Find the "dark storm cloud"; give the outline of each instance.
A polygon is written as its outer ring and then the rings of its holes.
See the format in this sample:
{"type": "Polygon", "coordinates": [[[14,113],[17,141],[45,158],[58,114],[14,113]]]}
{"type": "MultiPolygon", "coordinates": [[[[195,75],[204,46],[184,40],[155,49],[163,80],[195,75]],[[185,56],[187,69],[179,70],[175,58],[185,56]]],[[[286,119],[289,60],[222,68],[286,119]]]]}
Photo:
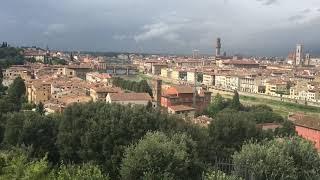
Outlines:
{"type": "MultiPolygon", "coordinates": [[[[16,45],[35,45],[44,47],[48,44],[50,48],[72,50],[113,51],[126,51],[166,53],[191,53],[193,49],[200,49],[201,53],[213,54],[215,41],[218,36],[222,38],[223,51],[230,53],[237,53],[241,51],[253,51],[250,53],[272,54],[288,44],[293,45],[297,43],[290,40],[283,42],[271,43],[275,40],[270,37],[285,37],[292,32],[296,32],[300,34],[305,31],[294,24],[303,22],[305,26],[312,22],[304,22],[314,12],[310,12],[310,6],[301,6],[302,11],[294,13],[296,8],[290,6],[301,1],[296,0],[260,0],[256,1],[248,0],[201,0],[197,1],[189,0],[89,0],[31,0],[25,1],[17,0],[1,1],[0,10],[0,41],[4,40],[16,45]],[[268,48],[261,48],[260,43],[271,46],[268,48]],[[288,32],[283,31],[279,26],[286,26],[288,32]],[[261,6],[261,4],[270,5],[278,2],[276,6],[261,6]]],[[[310,39],[310,44],[317,45],[319,41],[315,36],[310,39]]],[[[304,38],[310,37],[310,34],[304,34],[304,38]]],[[[291,34],[294,38],[290,39],[296,39],[297,35],[291,34]]],[[[286,50],[281,52],[285,54],[286,50]]]]}

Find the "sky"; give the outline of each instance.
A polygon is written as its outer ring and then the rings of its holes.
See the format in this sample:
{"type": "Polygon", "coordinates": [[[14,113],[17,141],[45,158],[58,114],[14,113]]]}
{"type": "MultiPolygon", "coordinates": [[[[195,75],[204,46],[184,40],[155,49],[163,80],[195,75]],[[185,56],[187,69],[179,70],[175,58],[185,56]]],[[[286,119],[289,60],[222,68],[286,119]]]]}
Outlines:
{"type": "Polygon", "coordinates": [[[193,49],[199,50],[201,54],[214,54],[216,38],[220,37],[222,41],[222,52],[226,51],[229,54],[236,54],[270,56],[286,56],[288,52],[294,50],[296,44],[304,44],[305,50],[313,54],[320,55],[320,0],[314,0],[177,0],[11,0],[1,2],[0,9],[0,41],[7,41],[14,46],[37,46],[44,47],[48,45],[50,49],[89,51],[100,51],[152,53],[191,54],[193,49]]]}

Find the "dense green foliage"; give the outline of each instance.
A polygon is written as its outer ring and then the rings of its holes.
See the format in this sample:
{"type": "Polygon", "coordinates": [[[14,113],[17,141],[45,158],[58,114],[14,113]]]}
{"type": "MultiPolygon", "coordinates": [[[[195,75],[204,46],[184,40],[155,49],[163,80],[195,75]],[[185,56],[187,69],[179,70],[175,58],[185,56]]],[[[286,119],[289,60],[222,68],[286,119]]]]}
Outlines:
{"type": "Polygon", "coordinates": [[[149,93],[150,96],[153,96],[151,87],[149,85],[146,80],[143,80],[139,82],[127,80],[125,80],[119,77],[114,77],[116,78],[113,78],[112,84],[118,87],[128,90],[136,92],[144,92],[149,93]]]}
{"type": "MultiPolygon", "coordinates": [[[[314,149],[311,145],[304,145],[296,149],[292,146],[282,146],[280,141],[273,140],[277,137],[294,136],[294,126],[280,117],[267,106],[261,105],[249,107],[245,107],[240,104],[241,109],[231,108],[231,101],[218,96],[208,110],[208,114],[212,113],[214,119],[208,128],[198,126],[174,116],[163,113],[150,107],[136,106],[124,106],[116,104],[97,103],[75,104],[66,108],[62,114],[44,115],[44,107],[37,105],[36,112],[28,111],[19,111],[15,108],[1,111],[0,118],[0,167],[0,178],[19,179],[75,179],[132,179],[212,179],[216,176],[222,179],[235,177],[218,171],[215,167],[217,158],[231,158],[234,153],[238,151],[234,157],[237,169],[241,170],[243,162],[254,162],[254,158],[265,158],[263,154],[259,157],[254,150],[245,155],[241,155],[237,164],[235,157],[242,153],[246,146],[265,146],[275,144],[276,150],[285,155],[289,155],[297,159],[284,161],[288,156],[272,156],[272,162],[286,163],[290,167],[295,167],[293,174],[299,174],[302,170],[306,175],[314,176],[309,171],[311,165],[318,165],[313,155],[314,149]],[[273,131],[263,131],[255,126],[265,122],[279,122],[284,126],[273,131]],[[27,149],[27,153],[21,154],[20,149],[27,149]],[[256,142],[249,145],[248,141],[256,142]],[[302,155],[308,151],[311,152],[306,155],[302,155]],[[298,160],[299,156],[305,160],[298,160]],[[13,174],[14,170],[19,173],[13,174]],[[16,149],[20,151],[11,151],[16,149]]],[[[9,92],[1,98],[6,106],[15,99],[17,103],[23,103],[24,92],[16,87],[23,86],[19,78],[9,89],[16,92],[9,92]]],[[[267,169],[276,171],[279,167],[288,172],[280,165],[267,169]]]]}
{"type": "Polygon", "coordinates": [[[229,106],[230,103],[231,102],[225,99],[219,94],[217,94],[214,98],[211,104],[209,105],[207,111],[206,109],[206,114],[211,117],[213,118],[221,111],[229,106]]]}
{"type": "Polygon", "coordinates": [[[55,145],[57,133],[57,123],[55,117],[47,116],[42,116],[34,112],[21,112],[19,113],[15,113],[6,115],[6,123],[4,135],[3,140],[3,144],[7,146],[16,146],[23,145],[32,147],[32,150],[30,152],[33,157],[44,157],[47,153],[49,161],[57,161],[59,157],[58,150],[55,145]]]}
{"type": "Polygon", "coordinates": [[[22,55],[21,50],[17,48],[11,47],[5,46],[7,47],[0,47],[0,67],[4,68],[3,69],[8,67],[12,65],[22,65],[24,63],[24,59],[22,55]]]}
{"type": "Polygon", "coordinates": [[[35,111],[42,115],[46,114],[45,113],[45,109],[44,106],[42,102],[40,102],[40,103],[36,105],[36,107],[35,111]]]}
{"type": "Polygon", "coordinates": [[[60,165],[60,168],[55,172],[49,175],[51,176],[48,176],[52,179],[57,180],[91,180],[109,180],[110,178],[106,175],[103,174],[103,173],[98,166],[90,164],[83,164],[81,165],[60,165]]]}
{"type": "Polygon", "coordinates": [[[217,170],[211,170],[203,174],[203,178],[201,179],[206,180],[241,180],[243,179],[238,176],[231,175],[227,175],[227,174],[221,171],[217,170]]]}
{"type": "Polygon", "coordinates": [[[299,180],[315,180],[320,178],[320,158],[317,151],[311,143],[299,137],[293,137],[291,138],[286,138],[274,139],[274,140],[261,143],[250,143],[243,146],[241,151],[235,153],[233,157],[235,163],[237,167],[241,167],[245,166],[250,168],[255,177],[262,180],[294,179],[299,180]]]}
{"type": "Polygon", "coordinates": [[[229,110],[220,113],[216,116],[215,120],[210,124],[209,129],[209,146],[210,144],[209,150],[212,152],[210,158],[221,157],[225,158],[229,158],[233,153],[241,148],[243,142],[249,139],[254,138],[259,138],[260,135],[253,117],[246,113],[242,112],[238,113],[233,110],[229,110]]]}
{"type": "Polygon", "coordinates": [[[232,100],[231,103],[231,108],[236,110],[240,110],[241,108],[241,104],[239,99],[239,95],[237,91],[234,91],[234,95],[232,100]]]}
{"type": "Polygon", "coordinates": [[[18,111],[21,109],[22,104],[25,100],[25,93],[26,89],[25,85],[24,80],[19,77],[14,80],[14,81],[10,86],[7,91],[7,93],[3,92],[3,94],[4,95],[0,96],[0,113],[5,113],[9,112],[18,111]]]}
{"type": "Polygon", "coordinates": [[[38,180],[42,179],[49,180],[77,180],[81,179],[88,180],[107,180],[110,178],[103,174],[99,167],[92,164],[72,165],[66,165],[62,164],[57,167],[50,167],[46,157],[39,159],[30,159],[25,151],[19,150],[14,150],[12,151],[0,151],[0,179],[15,179],[38,180]]]}
{"type": "Polygon", "coordinates": [[[57,58],[58,57],[53,57],[51,60],[51,64],[56,65],[67,65],[68,63],[65,59],[57,58]]]}
{"type": "Polygon", "coordinates": [[[243,118],[243,114],[248,119],[254,120],[255,124],[274,123],[280,123],[283,127],[276,130],[275,134],[281,136],[295,135],[295,130],[292,123],[285,119],[280,115],[274,112],[269,106],[263,105],[245,106],[240,103],[239,99],[239,95],[236,91],[232,100],[228,99],[224,99],[219,93],[214,97],[213,102],[209,105],[207,110],[205,112],[208,116],[214,119],[222,113],[227,115],[232,113],[235,117],[243,118]]]}
{"type": "Polygon", "coordinates": [[[50,171],[47,163],[45,158],[44,158],[37,160],[32,159],[28,159],[28,156],[22,151],[1,151],[0,154],[0,179],[26,179],[30,180],[45,179],[50,171]]]}
{"type": "Polygon", "coordinates": [[[150,111],[144,107],[139,106],[129,107],[114,104],[96,103],[91,103],[84,105],[75,105],[66,109],[60,123],[57,142],[62,159],[79,163],[93,160],[102,165],[110,173],[111,177],[115,177],[117,173],[125,147],[136,141],[145,135],[149,131],[159,130],[164,131],[173,131],[182,130],[187,126],[183,121],[166,115],[162,115],[157,111],[150,111]]]}
{"type": "Polygon", "coordinates": [[[185,134],[175,134],[170,137],[167,136],[163,133],[158,132],[154,133],[147,133],[146,136],[137,143],[130,146],[126,149],[120,172],[122,179],[138,179],[142,177],[144,179],[192,179],[200,179],[203,168],[197,157],[196,143],[189,137],[185,134]]]}

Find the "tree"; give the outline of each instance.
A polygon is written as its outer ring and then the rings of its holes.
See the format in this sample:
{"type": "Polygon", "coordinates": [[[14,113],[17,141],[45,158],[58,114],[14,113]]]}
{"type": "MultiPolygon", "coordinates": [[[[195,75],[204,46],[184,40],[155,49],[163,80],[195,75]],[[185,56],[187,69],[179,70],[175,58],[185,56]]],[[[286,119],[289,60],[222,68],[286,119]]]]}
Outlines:
{"type": "Polygon", "coordinates": [[[232,175],[228,175],[221,171],[217,170],[211,170],[203,174],[203,178],[201,179],[206,180],[241,180],[243,179],[237,176],[232,175]]]}
{"type": "Polygon", "coordinates": [[[195,74],[197,75],[197,82],[198,82],[202,83],[203,81],[203,75],[204,74],[200,73],[195,74]]]}
{"type": "Polygon", "coordinates": [[[0,98],[0,113],[5,114],[9,112],[12,112],[17,110],[17,108],[16,104],[15,104],[10,100],[8,96],[4,96],[0,98]]]}
{"type": "Polygon", "coordinates": [[[150,96],[153,96],[152,88],[151,88],[146,80],[143,80],[139,82],[127,80],[125,80],[119,77],[115,77],[114,79],[113,77],[112,84],[115,86],[132,91],[137,92],[144,92],[149,93],[150,96]]]}
{"type": "Polygon", "coordinates": [[[91,164],[84,164],[80,166],[78,165],[66,165],[62,164],[59,169],[56,173],[52,174],[52,178],[53,176],[55,180],[76,180],[80,179],[87,180],[109,180],[109,177],[103,174],[99,167],[91,164]]]}
{"type": "Polygon", "coordinates": [[[120,172],[122,179],[201,179],[202,167],[197,158],[195,147],[196,145],[194,141],[190,140],[191,138],[184,134],[175,134],[171,137],[166,136],[164,133],[158,132],[147,133],[145,137],[136,144],[133,144],[126,149],[120,172]]]}
{"type": "Polygon", "coordinates": [[[31,110],[37,107],[35,104],[31,103],[23,103],[21,109],[24,110],[31,110]]]}
{"type": "Polygon", "coordinates": [[[0,65],[0,81],[2,84],[3,74],[2,67],[0,65]]]}
{"type": "Polygon", "coordinates": [[[211,152],[211,156],[210,154],[211,161],[214,161],[216,157],[225,158],[229,158],[235,151],[240,150],[241,146],[245,141],[259,136],[259,132],[256,127],[255,119],[247,113],[243,112],[237,112],[233,110],[224,110],[218,114],[213,122],[209,126],[209,149],[211,152]]]}
{"type": "Polygon", "coordinates": [[[18,113],[9,114],[7,117],[4,135],[3,143],[8,146],[18,146],[23,145],[32,147],[30,154],[34,157],[42,158],[48,153],[48,160],[56,163],[59,161],[59,157],[58,150],[56,146],[57,128],[57,123],[54,117],[41,116],[34,112],[20,112],[18,113]]]}
{"type": "Polygon", "coordinates": [[[233,156],[234,162],[236,166],[236,169],[240,169],[244,167],[249,167],[254,174],[255,178],[263,180],[265,179],[272,180],[284,179],[309,180],[315,180],[320,178],[320,158],[313,144],[310,143],[310,142],[299,137],[285,137],[287,138],[276,139],[260,143],[255,143],[255,142],[246,144],[243,146],[240,152],[236,152],[233,156]]]}
{"type": "Polygon", "coordinates": [[[160,110],[149,111],[146,107],[140,106],[124,106],[116,104],[96,103],[90,103],[86,104],[77,104],[70,106],[65,109],[60,121],[57,142],[61,159],[66,162],[81,163],[91,161],[101,166],[103,170],[109,172],[110,178],[115,179],[119,176],[118,170],[120,166],[124,151],[127,146],[143,137],[148,131],[155,131],[157,130],[167,132],[185,131],[189,127],[184,120],[161,113],[160,110]]]}
{"type": "Polygon", "coordinates": [[[239,99],[239,95],[237,91],[235,89],[233,98],[231,102],[231,108],[236,110],[240,110],[241,108],[241,104],[239,99]]]}
{"type": "Polygon", "coordinates": [[[214,98],[212,103],[208,106],[207,113],[211,118],[214,118],[218,112],[219,112],[225,108],[226,108],[226,103],[224,101],[223,97],[218,93],[214,98]]]}
{"type": "Polygon", "coordinates": [[[52,180],[76,180],[81,179],[88,180],[86,179],[99,180],[109,180],[109,177],[103,174],[99,167],[88,163],[81,165],[66,165],[62,164],[56,169],[52,170],[48,164],[46,157],[39,159],[30,159],[25,151],[18,149],[10,151],[0,151],[0,179],[20,179],[37,180],[41,179],[52,180]]]}
{"type": "Polygon", "coordinates": [[[7,115],[7,118],[4,135],[3,143],[6,145],[16,146],[20,140],[22,131],[23,129],[24,121],[25,117],[24,113],[15,113],[7,115]]]}
{"type": "Polygon", "coordinates": [[[4,134],[6,123],[6,116],[4,114],[0,113],[0,143],[1,145],[3,140],[4,134]]]}
{"type": "Polygon", "coordinates": [[[288,120],[286,120],[282,123],[282,127],[275,129],[274,135],[275,134],[277,136],[283,137],[290,136],[288,137],[293,136],[297,134],[295,129],[295,125],[293,124],[294,123],[288,120]]]}
{"type": "Polygon", "coordinates": [[[7,42],[3,42],[0,48],[7,48],[8,47],[8,43],[7,42]]]}
{"type": "Polygon", "coordinates": [[[37,105],[36,106],[36,113],[37,111],[40,115],[44,115],[46,111],[45,110],[44,106],[42,102],[41,102],[37,105]]]}
{"type": "Polygon", "coordinates": [[[9,87],[8,91],[8,95],[9,101],[15,104],[16,106],[15,110],[17,111],[20,110],[23,96],[24,96],[26,91],[26,87],[24,81],[21,77],[17,77],[14,81],[12,85],[9,87]]]}
{"type": "Polygon", "coordinates": [[[28,179],[32,180],[43,179],[47,179],[47,176],[50,170],[47,163],[46,158],[43,158],[39,160],[32,160],[30,161],[25,153],[26,152],[14,150],[16,151],[1,151],[0,154],[0,179],[28,179]]]}

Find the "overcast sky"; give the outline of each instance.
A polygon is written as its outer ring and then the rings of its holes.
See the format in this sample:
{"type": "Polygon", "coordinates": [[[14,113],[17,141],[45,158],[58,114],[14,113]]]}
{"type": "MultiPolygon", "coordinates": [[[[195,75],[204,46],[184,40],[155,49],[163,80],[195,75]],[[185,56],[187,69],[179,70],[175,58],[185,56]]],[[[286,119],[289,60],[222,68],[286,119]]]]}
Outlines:
{"type": "Polygon", "coordinates": [[[171,53],[178,54],[191,53],[193,49],[198,49],[201,53],[214,54],[215,39],[221,36],[223,49],[229,54],[238,53],[250,55],[287,55],[289,50],[294,49],[296,43],[304,43],[305,49],[314,54],[320,54],[320,0],[10,0],[0,2],[0,41],[7,41],[12,44],[21,46],[26,45],[48,46],[53,49],[74,50],[107,51],[143,52],[158,53],[171,53]]]}

